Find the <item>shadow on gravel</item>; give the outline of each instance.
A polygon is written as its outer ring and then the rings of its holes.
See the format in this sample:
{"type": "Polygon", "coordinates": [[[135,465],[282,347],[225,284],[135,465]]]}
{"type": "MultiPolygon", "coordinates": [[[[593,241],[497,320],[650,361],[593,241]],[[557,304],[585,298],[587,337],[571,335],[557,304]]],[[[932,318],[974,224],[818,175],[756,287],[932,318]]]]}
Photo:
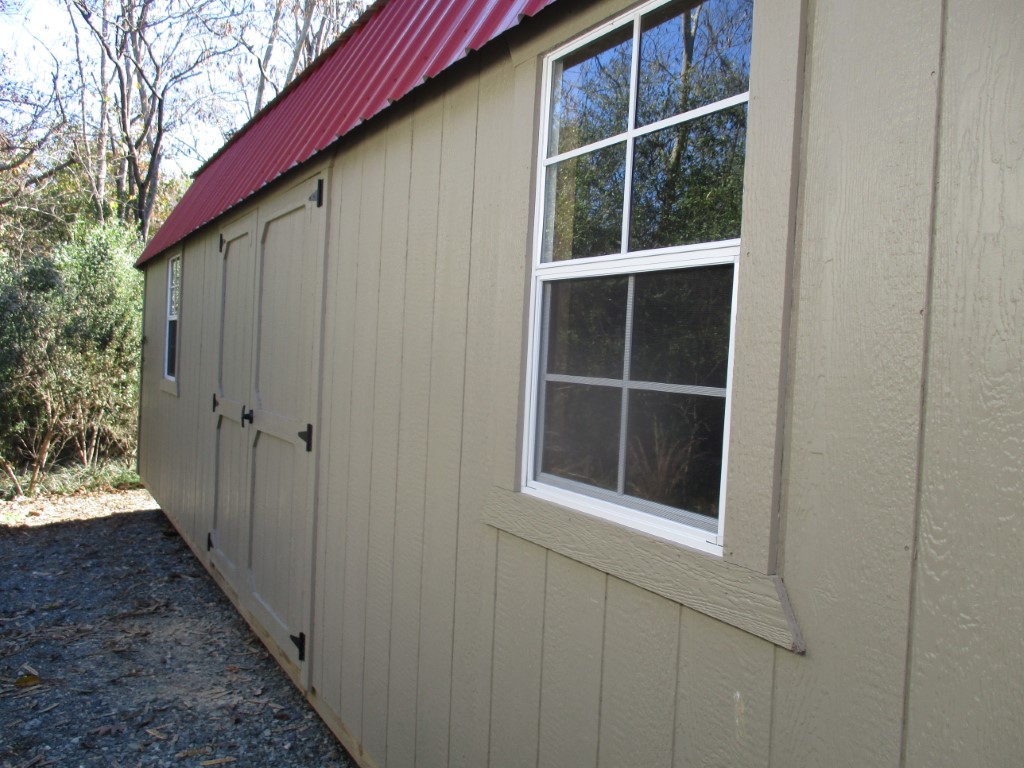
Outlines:
{"type": "Polygon", "coordinates": [[[234,610],[160,511],[149,510],[35,527],[0,527],[0,768],[40,768],[44,766],[251,766],[255,768],[321,767],[338,768],[355,765],[234,610]]]}

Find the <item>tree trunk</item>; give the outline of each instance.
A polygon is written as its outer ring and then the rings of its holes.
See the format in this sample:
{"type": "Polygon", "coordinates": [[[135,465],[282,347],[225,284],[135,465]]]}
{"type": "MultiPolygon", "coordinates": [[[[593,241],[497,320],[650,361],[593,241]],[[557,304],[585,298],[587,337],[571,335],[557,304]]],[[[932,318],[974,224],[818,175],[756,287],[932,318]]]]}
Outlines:
{"type": "Polygon", "coordinates": [[[33,495],[40,475],[47,462],[52,441],[53,435],[53,431],[52,427],[48,427],[41,442],[40,446],[33,460],[32,474],[29,485],[28,495],[33,495]]]}
{"type": "Polygon", "coordinates": [[[14,472],[13,468],[6,459],[2,459],[1,461],[5,472],[12,482],[16,496],[23,496],[24,494],[22,487],[15,472],[14,472]]]}

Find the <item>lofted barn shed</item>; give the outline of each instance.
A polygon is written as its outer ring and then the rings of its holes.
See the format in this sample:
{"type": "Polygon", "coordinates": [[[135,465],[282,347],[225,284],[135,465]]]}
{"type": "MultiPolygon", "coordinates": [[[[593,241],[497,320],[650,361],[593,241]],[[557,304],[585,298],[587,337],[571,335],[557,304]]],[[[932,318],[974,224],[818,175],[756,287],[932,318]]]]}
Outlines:
{"type": "Polygon", "coordinates": [[[1017,0],[960,3],[923,0],[594,0],[381,0],[321,59],[212,158],[138,261],[147,278],[139,472],[168,516],[342,742],[363,766],[500,766],[958,767],[1024,765],[1024,6],[1017,0]]]}

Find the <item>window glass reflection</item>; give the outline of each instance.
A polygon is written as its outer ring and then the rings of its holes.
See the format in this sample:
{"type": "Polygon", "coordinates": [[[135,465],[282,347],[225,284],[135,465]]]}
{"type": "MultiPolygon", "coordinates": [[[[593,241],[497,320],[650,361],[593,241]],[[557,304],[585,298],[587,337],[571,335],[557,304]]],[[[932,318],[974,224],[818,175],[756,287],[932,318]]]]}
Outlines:
{"type": "Polygon", "coordinates": [[[752,0],[710,0],[684,11],[685,4],[673,3],[643,18],[639,56],[639,75],[636,125],[643,126],[746,91],[749,87],[749,64],[752,12],[752,0]]]}
{"type": "Polygon", "coordinates": [[[740,237],[744,156],[746,132],[746,105],[739,105],[639,137],[635,141],[629,243],[630,251],[714,241],[740,237]]]}
{"type": "Polygon", "coordinates": [[[625,144],[622,143],[560,162],[548,168],[544,261],[557,261],[602,255],[619,252],[621,247],[625,173],[625,144]]]}
{"type": "Polygon", "coordinates": [[[628,122],[632,45],[632,26],[626,25],[611,34],[572,53],[556,62],[553,82],[548,151],[550,157],[626,131],[628,122]]]}

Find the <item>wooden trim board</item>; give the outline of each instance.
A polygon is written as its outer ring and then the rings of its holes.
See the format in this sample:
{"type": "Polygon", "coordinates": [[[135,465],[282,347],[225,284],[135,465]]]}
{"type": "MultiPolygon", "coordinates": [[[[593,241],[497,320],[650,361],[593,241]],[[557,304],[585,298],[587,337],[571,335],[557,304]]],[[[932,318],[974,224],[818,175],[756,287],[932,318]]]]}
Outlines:
{"type": "Polygon", "coordinates": [[[492,488],[483,512],[483,521],[493,527],[551,550],[717,619],[798,654],[804,653],[806,648],[782,579],[775,575],[766,575],[690,549],[566,508],[502,488],[492,488]]]}

